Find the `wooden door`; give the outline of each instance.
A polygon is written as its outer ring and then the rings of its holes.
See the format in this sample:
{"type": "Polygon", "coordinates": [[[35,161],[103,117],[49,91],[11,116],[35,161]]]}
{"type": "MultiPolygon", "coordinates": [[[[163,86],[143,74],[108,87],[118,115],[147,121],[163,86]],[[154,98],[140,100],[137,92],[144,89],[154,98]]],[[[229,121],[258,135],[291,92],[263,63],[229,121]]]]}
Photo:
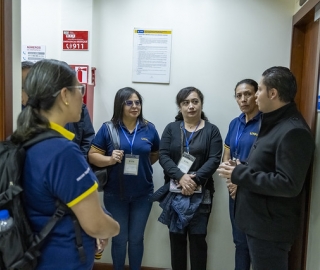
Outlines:
{"type": "MultiPolygon", "coordinates": [[[[317,110],[318,80],[319,74],[319,58],[320,44],[319,40],[320,36],[319,31],[320,30],[319,21],[314,21],[314,14],[315,10],[314,6],[320,1],[309,0],[309,5],[312,1],[313,7],[309,6],[309,11],[305,9],[299,11],[293,18],[292,46],[291,53],[291,62],[290,67],[297,80],[298,92],[295,100],[299,109],[306,120],[311,129],[313,134],[315,134],[317,110]],[[300,11],[305,13],[301,15],[300,11]]],[[[293,246],[289,256],[289,270],[306,269],[307,247],[311,192],[310,193],[312,182],[312,168],[310,168],[306,180],[305,186],[303,191],[304,196],[304,200],[301,206],[302,212],[301,229],[298,237],[293,246]]]]}
{"type": "Polygon", "coordinates": [[[12,133],[12,4],[11,0],[0,0],[0,140],[3,140],[7,137],[12,133]]]}

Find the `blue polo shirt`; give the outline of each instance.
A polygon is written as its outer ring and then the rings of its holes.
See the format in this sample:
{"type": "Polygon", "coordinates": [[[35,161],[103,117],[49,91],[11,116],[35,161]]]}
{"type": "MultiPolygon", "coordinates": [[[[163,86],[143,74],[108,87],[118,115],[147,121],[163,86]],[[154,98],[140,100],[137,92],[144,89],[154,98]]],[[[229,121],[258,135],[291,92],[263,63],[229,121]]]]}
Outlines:
{"type": "Polygon", "coordinates": [[[232,120],[229,126],[229,129],[225,141],[224,147],[230,150],[231,159],[236,158],[243,162],[247,160],[250,150],[258,135],[260,127],[261,111],[258,114],[246,123],[246,117],[244,113],[243,113],[238,117],[232,120]]]}
{"type": "MultiPolygon", "coordinates": [[[[96,177],[89,167],[77,144],[71,141],[75,135],[55,123],[51,123],[51,128],[61,133],[65,137],[48,139],[38,143],[27,150],[24,168],[23,177],[24,200],[28,217],[30,221],[33,231],[37,233],[42,229],[54,213],[56,209],[56,200],[59,199],[68,206],[72,207],[85,198],[97,189],[96,177]]],[[[86,256],[86,263],[81,263],[75,241],[75,232],[71,217],[68,215],[62,218],[54,227],[43,247],[37,268],[36,269],[56,270],[57,269],[80,269],[87,270],[92,268],[94,260],[95,246],[95,239],[89,236],[82,230],[82,238],[86,256]]]]}
{"type": "MultiPolygon", "coordinates": [[[[112,194],[137,197],[151,193],[153,190],[153,171],[149,156],[151,152],[155,152],[159,150],[159,145],[160,139],[157,131],[155,127],[152,123],[146,121],[138,124],[136,135],[133,143],[132,150],[132,155],[139,155],[138,175],[124,175],[124,169],[125,157],[123,158],[121,163],[117,163],[108,167],[108,182],[105,187],[104,191],[112,194]]],[[[96,150],[107,156],[111,156],[114,149],[112,143],[108,130],[105,124],[103,124],[97,133],[95,138],[92,143],[92,147],[96,150]]],[[[120,139],[120,149],[124,151],[124,154],[131,154],[131,147],[126,137],[126,135],[131,143],[135,132],[130,133],[122,123],[123,132],[119,126],[118,131],[120,139]]]]}

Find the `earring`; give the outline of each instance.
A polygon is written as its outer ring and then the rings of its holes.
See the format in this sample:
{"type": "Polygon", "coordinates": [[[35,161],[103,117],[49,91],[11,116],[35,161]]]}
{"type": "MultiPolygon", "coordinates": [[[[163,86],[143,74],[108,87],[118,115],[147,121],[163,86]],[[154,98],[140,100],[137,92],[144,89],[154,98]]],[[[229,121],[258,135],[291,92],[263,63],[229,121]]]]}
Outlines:
{"type": "Polygon", "coordinates": [[[68,105],[70,103],[66,102],[65,101],[65,105],[68,105]]]}

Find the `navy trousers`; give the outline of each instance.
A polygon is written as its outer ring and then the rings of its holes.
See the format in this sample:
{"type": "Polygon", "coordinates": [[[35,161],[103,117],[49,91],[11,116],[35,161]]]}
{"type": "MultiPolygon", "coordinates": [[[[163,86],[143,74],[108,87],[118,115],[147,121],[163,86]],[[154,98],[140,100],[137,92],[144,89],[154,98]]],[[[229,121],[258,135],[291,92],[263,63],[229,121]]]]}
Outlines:
{"type": "Polygon", "coordinates": [[[233,240],[235,245],[235,270],[250,270],[250,263],[251,263],[249,251],[246,234],[243,232],[236,226],[234,216],[234,200],[229,195],[229,209],[230,219],[232,227],[233,240]]]}

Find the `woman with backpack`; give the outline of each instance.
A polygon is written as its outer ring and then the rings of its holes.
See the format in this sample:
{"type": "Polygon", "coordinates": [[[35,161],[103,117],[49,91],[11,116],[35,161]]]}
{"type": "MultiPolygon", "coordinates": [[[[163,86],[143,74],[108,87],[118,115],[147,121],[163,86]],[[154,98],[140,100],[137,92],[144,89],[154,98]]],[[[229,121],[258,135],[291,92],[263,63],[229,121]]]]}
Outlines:
{"type": "Polygon", "coordinates": [[[78,146],[72,140],[75,135],[64,128],[67,123],[79,121],[82,107],[82,99],[85,89],[78,81],[74,70],[64,62],[46,59],[38,62],[32,67],[26,79],[24,87],[29,98],[25,109],[20,113],[17,123],[17,129],[11,137],[12,142],[19,144],[27,142],[38,134],[52,130],[56,131],[57,136],[41,141],[27,149],[23,173],[24,204],[32,229],[36,235],[40,232],[54,213],[59,201],[69,207],[79,221],[85,260],[81,255],[76,245],[77,237],[74,227],[72,214],[65,215],[55,226],[41,248],[41,252],[36,269],[65,269],[76,269],[87,270],[92,269],[96,250],[96,239],[98,239],[99,247],[103,248],[109,238],[119,234],[119,224],[104,212],[99,201],[96,178],[85,159],[78,146]]]}

